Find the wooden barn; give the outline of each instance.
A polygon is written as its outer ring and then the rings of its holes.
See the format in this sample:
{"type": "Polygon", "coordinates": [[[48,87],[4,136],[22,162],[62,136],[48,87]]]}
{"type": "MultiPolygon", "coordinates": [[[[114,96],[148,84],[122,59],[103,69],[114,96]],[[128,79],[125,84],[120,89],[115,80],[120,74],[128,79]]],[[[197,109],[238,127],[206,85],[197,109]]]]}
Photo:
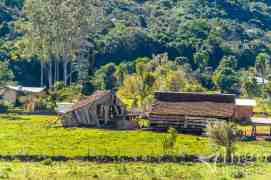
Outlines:
{"type": "Polygon", "coordinates": [[[160,129],[165,129],[171,127],[173,127],[179,130],[188,131],[201,132],[207,127],[208,123],[212,121],[225,120],[229,120],[233,117],[235,109],[235,95],[221,94],[195,93],[171,92],[155,92],[155,101],[152,107],[149,117],[151,128],[160,129]]]}
{"type": "Polygon", "coordinates": [[[130,124],[126,117],[128,113],[125,107],[122,103],[116,96],[115,94],[109,91],[97,91],[92,95],[85,99],[74,104],[62,117],[61,123],[65,127],[76,127],[80,126],[99,127],[114,127],[122,129],[128,129],[130,124]]]}

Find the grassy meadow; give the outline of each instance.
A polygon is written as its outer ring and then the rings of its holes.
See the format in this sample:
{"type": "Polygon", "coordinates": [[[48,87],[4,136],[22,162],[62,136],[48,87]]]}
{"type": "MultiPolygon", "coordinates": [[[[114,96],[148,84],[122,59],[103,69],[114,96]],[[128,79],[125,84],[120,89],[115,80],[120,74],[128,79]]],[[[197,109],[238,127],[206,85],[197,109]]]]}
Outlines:
{"type": "MultiPolygon", "coordinates": [[[[54,124],[56,120],[56,116],[50,116],[30,115],[26,116],[10,115],[2,115],[0,118],[0,142],[1,146],[0,151],[0,155],[33,155],[56,156],[63,156],[70,157],[85,156],[89,155],[93,156],[98,155],[121,156],[148,156],[146,155],[158,156],[162,155],[163,151],[161,143],[165,133],[146,131],[141,130],[135,131],[101,130],[103,129],[73,128],[63,128],[54,124]]],[[[210,155],[218,152],[209,143],[207,138],[198,136],[183,134],[179,134],[177,140],[177,146],[174,153],[179,154],[210,155]]],[[[252,142],[239,142],[236,149],[236,153],[248,153],[258,155],[271,154],[271,143],[266,141],[254,141],[252,142]]]]}
{"type": "MultiPolygon", "coordinates": [[[[27,155],[59,156],[74,157],[91,155],[126,156],[160,156],[164,154],[162,148],[161,142],[166,133],[146,131],[141,130],[135,131],[125,131],[79,128],[71,128],[65,129],[55,124],[57,117],[53,116],[29,115],[25,116],[11,114],[0,116],[0,142],[1,146],[0,151],[0,155],[4,156],[27,155]]],[[[17,160],[9,161],[0,161],[0,179],[81,179],[111,179],[120,180],[124,179],[157,180],[178,179],[197,180],[236,179],[267,180],[271,175],[271,163],[258,162],[242,165],[232,165],[197,163],[100,163],[77,161],[55,162],[49,159],[39,162],[21,162],[17,160]]],[[[177,145],[174,152],[178,155],[184,153],[198,155],[210,155],[218,152],[209,143],[207,138],[198,136],[183,134],[178,134],[177,145]]],[[[271,155],[271,142],[263,141],[243,142],[238,142],[236,149],[237,153],[248,153],[261,156],[262,155],[271,155]]],[[[259,130],[265,131],[268,128],[263,128],[259,130]]]]}
{"type": "Polygon", "coordinates": [[[16,162],[0,162],[0,179],[7,179],[22,180],[26,179],[37,180],[35,179],[65,180],[69,179],[73,180],[84,179],[92,180],[96,179],[103,180],[177,180],[229,180],[237,179],[254,180],[268,180],[271,175],[270,171],[271,169],[271,164],[258,163],[256,164],[251,164],[244,166],[227,166],[220,164],[216,165],[212,164],[186,163],[182,164],[166,163],[159,164],[139,163],[113,164],[115,163],[101,164],[87,162],[69,161],[64,163],[62,162],[54,162],[50,163],[46,162],[30,163],[23,163],[14,161],[16,162]]]}

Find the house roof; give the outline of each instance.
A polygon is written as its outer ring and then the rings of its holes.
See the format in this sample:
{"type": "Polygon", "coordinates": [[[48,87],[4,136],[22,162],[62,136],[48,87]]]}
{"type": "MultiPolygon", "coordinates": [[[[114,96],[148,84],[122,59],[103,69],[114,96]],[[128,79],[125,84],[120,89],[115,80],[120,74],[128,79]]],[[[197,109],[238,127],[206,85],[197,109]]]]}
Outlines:
{"type": "Polygon", "coordinates": [[[255,77],[257,84],[261,85],[268,84],[269,80],[265,79],[261,77],[255,77]]]}
{"type": "Polygon", "coordinates": [[[251,123],[255,125],[262,125],[266,126],[267,125],[271,125],[271,119],[269,118],[258,118],[252,117],[251,119],[251,123]]]}
{"type": "Polygon", "coordinates": [[[160,101],[179,102],[200,102],[205,101],[221,103],[235,103],[235,95],[231,94],[210,93],[192,92],[166,92],[158,91],[156,92],[155,93],[155,99],[159,100],[160,101]]]}
{"type": "Polygon", "coordinates": [[[40,93],[45,90],[45,87],[31,87],[15,86],[6,86],[6,88],[20,92],[25,92],[36,93],[40,93]]]}
{"type": "Polygon", "coordinates": [[[228,118],[232,117],[234,113],[235,99],[235,95],[225,94],[219,94],[197,93],[185,93],[179,92],[181,93],[169,92],[156,92],[155,95],[156,101],[152,107],[151,115],[176,115],[200,117],[228,118]]]}
{"type": "Polygon", "coordinates": [[[236,105],[239,106],[250,106],[255,107],[256,105],[256,100],[252,99],[236,99],[235,102],[236,105]]]}
{"type": "Polygon", "coordinates": [[[66,112],[69,112],[74,111],[86,106],[91,104],[98,100],[99,99],[108,95],[112,93],[109,91],[98,91],[94,92],[91,96],[89,96],[82,100],[74,104],[69,111],[66,112]]]}

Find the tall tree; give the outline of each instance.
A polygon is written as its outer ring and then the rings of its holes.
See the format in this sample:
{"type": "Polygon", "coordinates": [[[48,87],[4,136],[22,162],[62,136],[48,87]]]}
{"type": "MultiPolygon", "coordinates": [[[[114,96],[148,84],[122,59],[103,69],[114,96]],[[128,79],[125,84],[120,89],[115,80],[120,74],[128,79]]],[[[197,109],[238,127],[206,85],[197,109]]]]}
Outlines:
{"type": "Polygon", "coordinates": [[[8,82],[13,80],[14,76],[13,72],[9,69],[8,64],[9,63],[3,62],[0,61],[0,86],[2,86],[6,84],[8,82]]]}
{"type": "Polygon", "coordinates": [[[25,5],[25,12],[30,22],[28,31],[27,38],[31,39],[32,47],[33,54],[37,55],[42,59],[41,68],[41,84],[43,84],[44,67],[47,67],[45,72],[48,76],[48,81],[49,87],[53,87],[53,83],[60,80],[59,68],[60,70],[59,64],[62,63],[63,75],[63,81],[66,86],[68,83],[69,73],[73,70],[68,70],[71,63],[77,59],[81,60],[83,58],[76,58],[76,54],[80,54],[79,51],[82,46],[81,43],[88,38],[88,34],[92,31],[97,19],[102,13],[100,6],[95,0],[49,0],[45,1],[39,0],[26,0],[25,5]]]}
{"type": "Polygon", "coordinates": [[[261,53],[257,55],[256,60],[255,67],[257,74],[261,77],[263,82],[265,81],[263,80],[267,78],[268,71],[270,68],[270,56],[268,54],[264,53],[261,53]]]}
{"type": "Polygon", "coordinates": [[[238,89],[239,81],[239,75],[236,71],[236,62],[234,57],[224,57],[219,66],[216,70],[213,75],[213,80],[218,88],[224,93],[239,93],[239,87],[238,89]]]}
{"type": "Polygon", "coordinates": [[[207,51],[201,50],[197,52],[193,55],[194,61],[194,63],[199,67],[201,71],[204,70],[205,67],[208,66],[209,60],[209,55],[207,51]]]}

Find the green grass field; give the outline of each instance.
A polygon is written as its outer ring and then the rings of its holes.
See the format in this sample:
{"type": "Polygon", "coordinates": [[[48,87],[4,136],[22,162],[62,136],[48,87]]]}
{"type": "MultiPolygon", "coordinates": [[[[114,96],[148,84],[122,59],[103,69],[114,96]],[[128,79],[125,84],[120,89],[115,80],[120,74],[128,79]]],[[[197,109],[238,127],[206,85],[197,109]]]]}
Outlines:
{"type": "MultiPolygon", "coordinates": [[[[158,156],[163,154],[161,140],[165,134],[163,133],[147,131],[125,131],[109,130],[78,128],[73,128],[67,129],[53,125],[52,124],[56,118],[55,116],[41,116],[33,115],[29,116],[3,115],[0,118],[0,142],[1,146],[0,151],[0,155],[32,155],[61,156],[71,157],[92,155],[93,156],[98,155],[137,156],[145,156],[147,155],[158,156]]],[[[185,154],[204,155],[210,155],[217,151],[211,147],[206,137],[202,137],[190,135],[179,134],[175,151],[178,154],[187,153],[185,154]]],[[[271,154],[271,143],[266,141],[255,141],[251,142],[239,142],[237,146],[237,153],[246,153],[262,155],[267,154],[271,154]]]]}
{"type": "MultiPolygon", "coordinates": [[[[6,115],[0,115],[0,142],[1,146],[0,151],[0,155],[34,155],[74,157],[91,155],[128,156],[148,156],[146,155],[158,156],[163,155],[161,140],[166,133],[162,133],[147,131],[122,131],[95,129],[79,128],[74,128],[66,129],[55,125],[56,116],[40,116],[34,115],[28,116],[6,115]]],[[[129,163],[115,164],[113,163],[101,164],[90,162],[73,161],[61,162],[53,162],[49,159],[42,162],[26,162],[12,161],[8,162],[0,161],[0,179],[80,179],[111,179],[120,180],[125,179],[158,180],[163,179],[211,180],[221,179],[221,180],[241,178],[246,179],[268,180],[271,175],[271,163],[257,162],[240,166],[200,163],[163,163],[159,164],[141,163],[129,163]]],[[[218,152],[209,145],[207,137],[179,134],[175,151],[177,155],[184,153],[198,155],[210,155],[218,152]]],[[[236,149],[237,153],[248,153],[258,155],[271,155],[271,142],[263,141],[243,142],[238,142],[236,149]]]]}
{"type": "Polygon", "coordinates": [[[269,180],[271,175],[271,164],[260,164],[260,163],[243,166],[229,166],[209,164],[194,164],[190,163],[178,164],[167,163],[161,164],[136,163],[116,164],[111,163],[109,164],[102,164],[83,162],[67,161],[69,162],[56,162],[48,163],[44,162],[34,163],[8,162],[0,162],[0,179],[4,179],[23,180],[27,179],[36,180],[42,179],[47,180],[65,180],[69,179],[73,180],[84,179],[92,180],[96,179],[103,180],[231,180],[235,179],[256,180],[269,180]]]}

